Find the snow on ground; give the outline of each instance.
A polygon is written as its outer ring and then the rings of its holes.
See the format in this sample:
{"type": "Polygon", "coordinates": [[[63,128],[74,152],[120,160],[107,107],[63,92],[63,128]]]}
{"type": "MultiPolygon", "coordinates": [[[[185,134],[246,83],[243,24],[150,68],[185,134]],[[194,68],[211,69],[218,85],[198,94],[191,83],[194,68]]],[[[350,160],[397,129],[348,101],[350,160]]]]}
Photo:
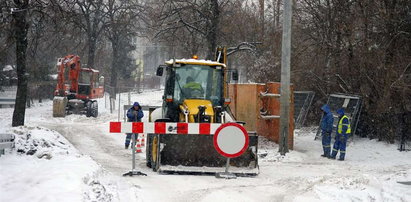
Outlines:
{"type": "Polygon", "coordinates": [[[6,153],[6,155],[0,157],[0,201],[103,201],[112,201],[120,198],[117,184],[119,180],[109,174],[88,156],[82,155],[64,138],[56,132],[42,127],[35,127],[26,126],[13,128],[7,132],[15,133],[15,149],[6,153]]]}
{"type": "MultiPolygon", "coordinates": [[[[80,123],[86,119],[91,123],[99,121],[96,119],[92,119],[79,115],[68,116],[63,119],[53,119],[51,114],[52,106],[52,101],[47,101],[43,103],[36,103],[33,108],[28,108],[26,112],[26,126],[16,127],[11,127],[11,121],[13,112],[13,108],[4,108],[0,109],[1,116],[0,119],[0,133],[11,133],[15,135],[15,148],[12,150],[6,149],[6,155],[0,156],[0,201],[67,201],[71,202],[76,201],[140,201],[135,188],[131,185],[123,182],[122,178],[113,175],[95,161],[88,155],[81,154],[69,141],[56,131],[41,126],[41,123],[51,122],[59,124],[80,123]]],[[[101,120],[107,115],[104,106],[99,106],[101,113],[101,120]]]]}
{"type": "MultiPolygon", "coordinates": [[[[278,145],[260,137],[259,142],[259,157],[260,174],[255,177],[240,177],[234,180],[217,179],[213,176],[183,175],[163,175],[153,172],[145,166],[145,152],[137,154],[137,168],[149,175],[145,177],[119,177],[131,167],[131,155],[129,150],[124,150],[124,134],[109,134],[107,122],[119,119],[117,111],[110,115],[106,99],[99,99],[99,118],[89,118],[79,115],[71,115],[64,118],[52,118],[51,101],[38,104],[26,111],[26,127],[11,128],[12,109],[1,109],[0,132],[12,132],[17,136],[15,149],[0,157],[0,201],[133,201],[296,201],[411,201],[411,186],[397,183],[397,181],[411,181],[411,152],[399,152],[396,146],[373,140],[356,138],[348,145],[346,161],[342,162],[334,160],[325,159],[320,156],[322,150],[320,141],[314,141],[315,128],[306,128],[295,132],[295,147],[285,156],[278,155],[278,145]],[[38,149],[31,155],[27,155],[32,148],[38,149]]],[[[131,102],[138,101],[143,105],[161,105],[162,91],[146,91],[141,94],[131,93],[131,102]]],[[[120,105],[129,104],[127,93],[122,93],[120,105]]],[[[124,115],[121,109],[120,121],[124,115]]],[[[147,120],[147,113],[143,120],[147,120]]]]}

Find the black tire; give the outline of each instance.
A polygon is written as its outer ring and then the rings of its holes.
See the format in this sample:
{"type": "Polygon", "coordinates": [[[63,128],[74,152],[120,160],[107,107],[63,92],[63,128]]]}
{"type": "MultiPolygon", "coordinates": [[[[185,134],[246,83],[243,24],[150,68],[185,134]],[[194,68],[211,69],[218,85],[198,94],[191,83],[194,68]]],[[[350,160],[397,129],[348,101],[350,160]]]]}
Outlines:
{"type": "Polygon", "coordinates": [[[152,136],[154,135],[150,134],[147,134],[147,138],[146,155],[146,163],[147,167],[152,168],[152,140],[153,139],[152,136]]]}
{"type": "MultiPolygon", "coordinates": [[[[152,148],[153,150],[153,142],[155,138],[155,137],[159,138],[159,136],[155,134],[148,134],[147,137],[147,144],[148,144],[146,148],[146,163],[147,167],[152,168],[152,170],[156,173],[159,168],[158,161],[160,153],[159,146],[159,142],[157,144],[157,158],[155,159],[153,159],[152,148]]],[[[159,141],[160,140],[158,138],[157,141],[159,141]]]]}
{"type": "Polygon", "coordinates": [[[92,101],[90,111],[90,115],[93,117],[97,118],[98,114],[98,102],[96,101],[92,101]]]}
{"type": "Polygon", "coordinates": [[[86,104],[86,117],[90,117],[91,115],[91,106],[92,102],[91,101],[87,101],[86,104]]]}

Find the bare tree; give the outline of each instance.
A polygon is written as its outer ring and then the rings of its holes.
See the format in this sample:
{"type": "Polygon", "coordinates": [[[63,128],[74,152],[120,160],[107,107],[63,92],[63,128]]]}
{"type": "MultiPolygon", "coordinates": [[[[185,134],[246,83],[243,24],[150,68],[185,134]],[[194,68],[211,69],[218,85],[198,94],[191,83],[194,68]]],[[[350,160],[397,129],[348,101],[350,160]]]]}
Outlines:
{"type": "Polygon", "coordinates": [[[64,15],[64,18],[71,24],[67,23],[66,25],[72,24],[71,28],[76,27],[82,30],[86,34],[88,52],[87,57],[87,66],[94,68],[95,63],[95,59],[97,48],[97,42],[100,40],[102,32],[104,31],[104,26],[106,17],[106,13],[104,12],[105,0],[62,0],[58,4],[61,11],[64,15]]]}
{"type": "Polygon", "coordinates": [[[196,46],[196,42],[202,42],[204,37],[206,51],[204,51],[206,58],[211,59],[217,46],[220,35],[220,16],[222,8],[227,4],[227,1],[210,0],[190,1],[173,1],[163,0],[158,2],[159,11],[162,11],[160,16],[157,18],[154,27],[156,32],[155,36],[159,38],[176,38],[181,40],[180,46],[187,46],[186,48],[190,49],[194,46],[196,46]]]}
{"type": "Polygon", "coordinates": [[[27,94],[27,82],[26,63],[27,37],[27,33],[29,26],[27,22],[27,16],[29,5],[29,0],[13,0],[15,7],[16,8],[12,8],[13,24],[13,30],[14,36],[16,43],[16,56],[17,74],[18,80],[15,106],[13,114],[12,126],[19,126],[24,125],[25,114],[27,94]]]}
{"type": "Polygon", "coordinates": [[[112,51],[112,64],[110,70],[111,73],[110,78],[110,85],[116,89],[117,85],[117,79],[119,70],[123,70],[123,71],[129,67],[127,71],[130,75],[132,70],[130,66],[134,67],[133,63],[126,64],[127,56],[132,50],[130,46],[132,42],[132,37],[135,37],[137,35],[136,30],[141,27],[139,26],[141,19],[141,14],[144,9],[141,5],[133,1],[121,1],[109,0],[106,5],[105,9],[107,14],[106,27],[105,32],[107,37],[111,43],[112,51]]]}
{"type": "MultiPolygon", "coordinates": [[[[254,1],[232,0],[155,0],[142,3],[134,0],[34,0],[30,2],[25,0],[0,1],[1,12],[0,27],[0,67],[7,64],[17,65],[19,80],[19,88],[15,111],[13,115],[13,125],[24,125],[24,113],[27,96],[27,71],[32,79],[39,80],[49,72],[56,58],[68,53],[76,53],[83,57],[87,55],[88,66],[98,65],[101,71],[110,77],[111,85],[116,86],[118,78],[126,78],[134,65],[129,53],[135,49],[133,38],[138,35],[144,35],[156,45],[171,47],[170,54],[176,57],[198,54],[211,59],[217,45],[235,46],[244,42],[263,42],[257,46],[256,53],[240,52],[230,57],[231,64],[240,70],[243,81],[265,82],[279,80],[281,40],[282,0],[264,0],[254,1]],[[26,56],[30,63],[30,68],[26,69],[26,56]],[[147,33],[144,24],[150,24],[147,33]]],[[[410,99],[411,51],[411,6],[408,0],[322,0],[296,0],[294,11],[291,75],[296,90],[313,90],[317,92],[318,103],[325,102],[327,94],[337,92],[362,95],[363,99],[363,113],[359,129],[371,137],[393,141],[401,118],[398,114],[411,113],[410,99]]],[[[318,122],[314,110],[313,121],[318,122]]]]}
{"type": "Polygon", "coordinates": [[[6,1],[2,1],[1,3],[0,1],[0,91],[1,89],[1,85],[3,85],[9,83],[6,78],[7,76],[3,74],[2,68],[6,65],[13,64],[9,61],[13,60],[13,54],[12,53],[15,49],[13,41],[13,37],[11,21],[12,17],[10,14],[11,10],[11,5],[8,5],[6,1]]]}

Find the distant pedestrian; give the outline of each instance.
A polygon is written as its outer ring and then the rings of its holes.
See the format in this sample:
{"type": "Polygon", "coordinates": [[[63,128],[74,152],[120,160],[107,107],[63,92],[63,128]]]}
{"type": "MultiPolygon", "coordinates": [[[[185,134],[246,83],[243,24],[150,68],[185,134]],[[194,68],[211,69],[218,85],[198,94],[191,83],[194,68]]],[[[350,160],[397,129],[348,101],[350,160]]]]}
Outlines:
{"type": "Polygon", "coordinates": [[[351,133],[351,128],[350,123],[348,118],[345,114],[343,108],[337,110],[337,114],[339,115],[339,118],[335,140],[331,157],[333,159],[335,159],[338,152],[339,150],[340,152],[340,156],[338,160],[344,161],[346,152],[346,146],[347,140],[349,136],[351,133]]]}
{"type": "MultiPolygon", "coordinates": [[[[139,103],[138,102],[134,102],[133,106],[127,111],[128,122],[141,122],[141,120],[144,115],[144,114],[139,103]]],[[[129,149],[127,148],[129,147],[132,134],[133,133],[127,133],[125,143],[125,149],[129,149]]],[[[137,139],[138,134],[136,134],[135,137],[137,139]]]]}
{"type": "Polygon", "coordinates": [[[321,128],[322,141],[323,151],[324,153],[320,156],[325,157],[330,157],[331,141],[331,134],[332,134],[334,118],[329,106],[326,103],[321,109],[324,113],[322,118],[320,126],[321,128]]]}

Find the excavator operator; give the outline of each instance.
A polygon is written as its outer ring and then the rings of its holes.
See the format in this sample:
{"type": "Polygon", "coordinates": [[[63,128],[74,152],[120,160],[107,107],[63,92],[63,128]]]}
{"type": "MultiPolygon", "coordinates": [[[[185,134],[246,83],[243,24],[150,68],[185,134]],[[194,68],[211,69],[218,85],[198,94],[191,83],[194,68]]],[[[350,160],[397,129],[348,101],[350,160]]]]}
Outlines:
{"type": "Polygon", "coordinates": [[[186,79],[186,83],[183,87],[183,92],[187,99],[188,98],[201,98],[204,94],[204,90],[201,85],[200,83],[195,82],[193,78],[189,76],[186,79]]]}

